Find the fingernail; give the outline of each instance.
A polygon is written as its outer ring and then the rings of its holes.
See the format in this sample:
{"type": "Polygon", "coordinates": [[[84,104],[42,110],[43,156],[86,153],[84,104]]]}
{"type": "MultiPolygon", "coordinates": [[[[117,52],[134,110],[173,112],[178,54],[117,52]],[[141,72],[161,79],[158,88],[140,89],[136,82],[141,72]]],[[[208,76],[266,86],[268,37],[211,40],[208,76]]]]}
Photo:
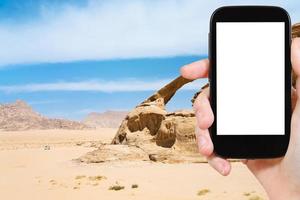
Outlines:
{"type": "Polygon", "coordinates": [[[226,164],[222,163],[221,166],[222,167],[221,171],[222,175],[227,175],[229,168],[230,167],[226,164]]]}
{"type": "Polygon", "coordinates": [[[189,65],[186,65],[182,66],[182,68],[187,68],[188,66],[189,65]]]}
{"type": "Polygon", "coordinates": [[[222,170],[221,171],[222,175],[225,175],[227,168],[226,166],[222,165],[222,170]]]}
{"type": "Polygon", "coordinates": [[[186,68],[190,67],[187,65],[185,65],[181,67],[181,72],[182,74],[182,70],[186,70],[186,68]]]}

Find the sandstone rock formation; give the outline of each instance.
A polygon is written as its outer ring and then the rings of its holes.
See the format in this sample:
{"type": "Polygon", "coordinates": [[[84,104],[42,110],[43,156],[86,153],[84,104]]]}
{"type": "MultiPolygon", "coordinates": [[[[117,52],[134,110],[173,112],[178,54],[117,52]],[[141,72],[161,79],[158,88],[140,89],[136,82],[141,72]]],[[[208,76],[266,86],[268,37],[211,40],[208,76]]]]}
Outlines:
{"type": "Polygon", "coordinates": [[[66,120],[58,119],[49,119],[41,115],[33,110],[25,101],[18,100],[14,103],[10,104],[0,104],[0,129],[8,131],[15,131],[35,129],[76,129],[80,130],[90,128],[86,125],[78,122],[66,120]]]}
{"type": "Polygon", "coordinates": [[[94,163],[116,160],[148,160],[172,163],[183,162],[205,162],[204,158],[199,156],[195,140],[195,116],[193,110],[183,110],[169,113],[165,110],[165,106],[180,87],[192,81],[180,76],[168,84],[137,106],[130,112],[128,114],[122,122],[111,144],[104,145],[98,149],[83,156],[78,160],[89,163],[96,162],[94,163]],[[114,159],[111,158],[112,155],[114,159]]]}
{"type": "Polygon", "coordinates": [[[82,122],[87,125],[92,127],[101,128],[118,128],[122,121],[126,116],[128,113],[128,111],[108,111],[101,113],[93,112],[89,114],[88,115],[82,122]]]}
{"type": "MultiPolygon", "coordinates": [[[[128,114],[122,122],[111,144],[117,145],[106,145],[78,159],[84,162],[100,162],[111,161],[110,152],[113,152],[113,154],[117,160],[128,160],[130,154],[130,160],[148,160],[166,162],[202,162],[206,161],[197,153],[197,148],[195,140],[195,116],[193,111],[181,111],[169,113],[165,110],[165,106],[179,88],[192,81],[180,76],[159,90],[139,105],[128,114]],[[148,158],[144,155],[148,155],[148,158]]],[[[300,37],[300,24],[296,24],[293,26],[292,33],[293,37],[300,37]]],[[[192,100],[192,104],[203,88],[208,87],[208,83],[198,92],[194,96],[192,100]]],[[[293,86],[295,83],[296,77],[293,72],[293,86]]]]}
{"type": "Polygon", "coordinates": [[[191,82],[191,80],[186,79],[180,76],[159,90],[154,94],[144,101],[129,113],[121,124],[117,133],[115,137],[112,142],[112,144],[120,144],[126,142],[127,133],[128,134],[132,133],[138,130],[141,131],[145,129],[145,128],[149,131],[151,135],[155,136],[161,125],[162,121],[166,119],[167,110],[165,110],[165,106],[168,102],[173,96],[177,90],[187,83],[191,82]]]}

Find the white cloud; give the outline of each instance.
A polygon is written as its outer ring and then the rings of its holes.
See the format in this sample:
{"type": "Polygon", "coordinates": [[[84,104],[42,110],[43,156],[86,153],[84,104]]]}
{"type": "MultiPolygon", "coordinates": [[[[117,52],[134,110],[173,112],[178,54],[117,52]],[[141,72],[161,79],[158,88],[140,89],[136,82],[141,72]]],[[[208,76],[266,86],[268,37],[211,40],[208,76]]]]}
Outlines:
{"type": "MultiPolygon", "coordinates": [[[[136,0],[130,1],[99,1],[91,0],[87,6],[81,8],[72,6],[66,6],[62,9],[57,9],[45,6],[41,8],[42,18],[34,22],[19,24],[0,24],[0,42],[1,46],[0,57],[0,66],[22,63],[53,62],[58,62],[82,60],[148,57],[184,55],[189,54],[206,54],[207,50],[207,36],[209,21],[209,17],[216,8],[223,5],[255,3],[255,1],[239,1],[235,0],[217,1],[181,0],[175,1],[171,0],[161,1],[140,1],[136,0]]],[[[268,0],[264,1],[256,1],[256,3],[265,4],[281,5],[290,11],[293,21],[300,21],[299,1],[275,1],[268,0]]]]}
{"type": "MultiPolygon", "coordinates": [[[[159,89],[171,81],[170,79],[163,79],[161,80],[148,81],[136,80],[130,80],[110,81],[106,81],[92,80],[77,82],[65,82],[43,83],[36,83],[21,85],[16,85],[0,86],[0,92],[9,93],[37,92],[56,91],[91,91],[111,93],[112,92],[129,92],[150,91],[154,91],[159,89]]],[[[198,90],[205,81],[205,79],[201,80],[198,80],[192,83],[186,85],[181,89],[186,90],[198,90]]]]}

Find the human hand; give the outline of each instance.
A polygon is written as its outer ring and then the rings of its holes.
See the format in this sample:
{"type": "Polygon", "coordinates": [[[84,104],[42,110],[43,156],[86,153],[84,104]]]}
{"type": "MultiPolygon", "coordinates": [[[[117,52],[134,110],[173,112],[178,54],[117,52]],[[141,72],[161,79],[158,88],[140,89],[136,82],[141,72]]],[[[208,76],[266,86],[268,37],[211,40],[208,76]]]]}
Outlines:
{"type": "MultiPolygon", "coordinates": [[[[291,123],[291,136],[288,150],[285,157],[273,159],[242,160],[261,183],[271,200],[288,199],[300,199],[300,103],[298,100],[300,97],[300,80],[297,80],[296,89],[292,88],[292,105],[295,105],[293,112],[291,123]]],[[[209,88],[205,88],[198,96],[195,101],[193,106],[195,111],[197,121],[196,132],[197,143],[201,154],[207,158],[208,162],[216,171],[225,176],[229,174],[231,170],[231,166],[229,161],[223,158],[216,156],[213,151],[214,147],[210,137],[208,129],[212,124],[214,120],[214,115],[211,108],[209,100],[209,88]]],[[[192,63],[181,68],[181,75],[188,79],[206,78],[208,76],[209,66],[209,59],[202,60],[192,63]]],[[[300,38],[295,38],[292,43],[291,55],[292,65],[295,73],[300,77],[300,38]]]]}

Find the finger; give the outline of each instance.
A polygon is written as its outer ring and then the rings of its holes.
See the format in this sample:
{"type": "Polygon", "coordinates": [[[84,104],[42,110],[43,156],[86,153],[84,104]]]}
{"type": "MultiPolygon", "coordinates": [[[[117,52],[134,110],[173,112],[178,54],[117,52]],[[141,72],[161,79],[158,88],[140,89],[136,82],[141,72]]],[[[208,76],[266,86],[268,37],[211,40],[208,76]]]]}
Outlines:
{"type": "Polygon", "coordinates": [[[220,157],[216,156],[217,155],[213,155],[209,157],[208,158],[208,163],[217,171],[221,174],[221,175],[226,176],[230,173],[231,169],[231,165],[229,161],[220,157]]]}
{"type": "Polygon", "coordinates": [[[204,60],[197,61],[190,64],[184,66],[180,69],[181,75],[185,78],[192,80],[200,78],[204,78],[208,76],[209,66],[209,60],[207,59],[202,59],[204,60]]]}
{"type": "Polygon", "coordinates": [[[195,111],[197,122],[197,126],[201,129],[208,129],[212,124],[214,120],[214,115],[210,105],[209,98],[209,88],[205,88],[197,97],[194,103],[193,107],[195,111]]]}
{"type": "Polygon", "coordinates": [[[300,76],[300,38],[295,38],[294,40],[293,38],[291,49],[291,60],[293,69],[297,76],[300,76]]]}
{"type": "Polygon", "coordinates": [[[196,127],[196,136],[198,149],[201,155],[208,157],[212,155],[213,151],[213,143],[212,143],[208,129],[204,130],[203,130],[198,127],[196,127]]]}

